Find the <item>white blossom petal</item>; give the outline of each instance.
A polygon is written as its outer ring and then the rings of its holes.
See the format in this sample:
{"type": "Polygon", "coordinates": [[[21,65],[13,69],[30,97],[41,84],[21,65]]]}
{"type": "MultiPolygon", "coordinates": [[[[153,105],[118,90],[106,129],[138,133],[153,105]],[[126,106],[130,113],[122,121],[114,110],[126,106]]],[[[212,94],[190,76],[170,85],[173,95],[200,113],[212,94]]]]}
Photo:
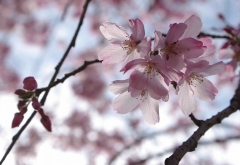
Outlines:
{"type": "Polygon", "coordinates": [[[118,43],[122,42],[126,40],[129,40],[129,36],[124,28],[115,24],[116,23],[106,22],[101,26],[100,25],[100,30],[106,39],[107,39],[111,42],[114,43],[118,43]]]}
{"type": "Polygon", "coordinates": [[[148,96],[146,99],[145,98],[141,104],[140,102],[140,108],[142,112],[144,118],[148,123],[153,125],[159,122],[159,101],[152,98],[148,96]]]}
{"type": "Polygon", "coordinates": [[[178,97],[179,104],[182,111],[185,115],[188,115],[192,113],[195,109],[195,99],[193,93],[190,88],[188,83],[185,80],[181,86],[179,86],[178,97]]]}
{"type": "Polygon", "coordinates": [[[126,91],[127,92],[122,93],[114,100],[113,105],[114,110],[118,112],[117,113],[121,114],[125,114],[131,111],[137,107],[139,105],[140,101],[139,99],[133,98],[131,97],[130,93],[126,91]]]}

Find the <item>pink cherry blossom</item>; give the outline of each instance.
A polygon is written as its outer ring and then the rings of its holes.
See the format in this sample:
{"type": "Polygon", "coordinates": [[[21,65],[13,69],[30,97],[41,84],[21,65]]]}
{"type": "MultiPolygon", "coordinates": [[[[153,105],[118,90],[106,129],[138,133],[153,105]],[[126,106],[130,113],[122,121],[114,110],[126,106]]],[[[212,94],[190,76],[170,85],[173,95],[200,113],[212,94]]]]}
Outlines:
{"type": "Polygon", "coordinates": [[[202,42],[197,40],[198,39],[190,38],[184,38],[180,40],[180,38],[184,33],[184,32],[187,28],[186,24],[182,23],[176,24],[171,25],[170,29],[168,32],[166,37],[162,36],[161,32],[156,31],[155,34],[155,40],[156,44],[154,45],[154,49],[159,51],[163,58],[169,66],[179,71],[185,67],[184,59],[193,59],[198,57],[204,53],[204,47],[202,42]]]}
{"type": "Polygon", "coordinates": [[[215,96],[218,91],[210,81],[204,78],[204,77],[222,73],[225,69],[223,62],[219,62],[213,65],[208,65],[210,64],[206,61],[201,61],[197,63],[188,62],[187,68],[185,74],[178,84],[177,91],[178,89],[178,98],[179,104],[183,113],[187,115],[188,115],[193,111],[195,110],[195,101],[194,96],[204,101],[207,101],[214,100],[215,96]]]}
{"type": "Polygon", "coordinates": [[[113,103],[113,107],[116,111],[117,112],[121,114],[125,114],[133,110],[139,106],[142,112],[144,119],[150,124],[155,124],[160,121],[159,120],[159,101],[154,99],[150,97],[149,92],[147,89],[141,90],[136,90],[136,89],[131,92],[128,92],[129,82],[129,80],[118,80],[113,82],[110,86],[110,91],[111,91],[115,94],[119,94],[119,96],[115,99],[113,103]]]}
{"type": "Polygon", "coordinates": [[[99,60],[103,60],[102,64],[112,64],[124,61],[125,64],[131,60],[139,58],[149,52],[149,50],[151,46],[151,41],[150,37],[145,37],[144,39],[145,33],[144,26],[142,22],[138,19],[132,20],[134,19],[129,19],[129,23],[132,33],[130,36],[126,31],[125,28],[122,27],[110,22],[105,22],[101,27],[100,25],[100,30],[106,39],[108,39],[111,43],[112,44],[106,47],[98,54],[99,60]]]}
{"type": "Polygon", "coordinates": [[[169,85],[170,81],[179,81],[182,76],[182,73],[178,72],[177,72],[173,69],[169,67],[168,66],[161,56],[157,55],[156,56],[152,55],[148,56],[148,55],[143,58],[134,60],[125,65],[125,67],[120,71],[124,71],[124,73],[130,70],[131,69],[136,69],[140,71],[145,75],[149,82],[150,81],[157,81],[164,84],[164,86],[169,85]],[[157,80],[154,79],[159,79],[160,76],[164,81],[164,82],[157,80]]]}

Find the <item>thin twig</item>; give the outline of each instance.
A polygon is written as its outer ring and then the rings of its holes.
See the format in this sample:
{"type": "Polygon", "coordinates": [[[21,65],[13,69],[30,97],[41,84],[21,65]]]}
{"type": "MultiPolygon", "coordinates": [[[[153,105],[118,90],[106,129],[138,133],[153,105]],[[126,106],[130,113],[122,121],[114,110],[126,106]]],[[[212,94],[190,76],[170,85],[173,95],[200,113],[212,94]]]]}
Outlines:
{"type": "Polygon", "coordinates": [[[202,120],[196,119],[194,115],[191,113],[189,116],[196,126],[197,125],[199,128],[201,126],[204,121],[202,120]]]}
{"type": "Polygon", "coordinates": [[[198,142],[203,135],[213,126],[217,124],[221,123],[222,120],[226,118],[230,115],[234,113],[238,110],[240,109],[240,82],[239,85],[235,92],[235,94],[231,100],[230,105],[230,106],[225,109],[217,114],[213,116],[209,119],[203,122],[201,125],[193,134],[187,141],[183,142],[183,144],[177,148],[171,156],[165,160],[165,165],[178,165],[180,161],[187,152],[189,152],[194,151],[198,144],[198,142]]]}
{"type": "Polygon", "coordinates": [[[217,35],[209,34],[201,32],[200,33],[198,36],[199,37],[210,37],[216,39],[216,38],[220,39],[223,38],[221,39],[226,39],[231,40],[231,37],[224,35],[217,35]]]}
{"type": "MultiPolygon", "coordinates": [[[[87,12],[88,5],[91,0],[86,0],[85,4],[83,8],[83,12],[80,18],[78,26],[73,37],[71,42],[68,47],[62,58],[58,64],[55,68],[55,72],[49,84],[49,85],[53,83],[56,78],[57,75],[61,67],[69,52],[71,48],[75,46],[76,39],[81,26],[82,26],[83,21],[85,16],[86,10],[87,12]]],[[[5,153],[1,160],[0,165],[3,163],[9,153],[22,133],[31,121],[34,116],[35,116],[36,112],[35,110],[31,115],[26,122],[17,133],[17,134],[13,136],[12,141],[5,153]]],[[[48,95],[50,89],[48,89],[44,94],[40,102],[43,106],[48,95]]]]}
{"type": "MultiPolygon", "coordinates": [[[[225,143],[231,140],[240,140],[240,135],[236,135],[238,136],[230,136],[223,138],[219,138],[211,140],[199,142],[199,144],[200,146],[213,144],[218,143],[225,143]]],[[[130,163],[129,165],[135,165],[142,164],[150,160],[151,159],[155,158],[160,157],[175,150],[177,148],[175,147],[168,149],[164,151],[150,156],[141,160],[130,163]]]]}
{"type": "Polygon", "coordinates": [[[97,59],[96,60],[88,61],[84,61],[84,64],[82,66],[71,72],[64,75],[66,76],[62,77],[64,78],[58,79],[47,87],[43,88],[40,88],[36,90],[37,95],[40,95],[41,93],[42,92],[48,90],[57,85],[60,83],[62,83],[68,78],[71,76],[73,76],[78,73],[84,70],[90,65],[95,63],[99,63],[103,62],[97,59]]]}
{"type": "Polygon", "coordinates": [[[108,164],[110,165],[125,151],[130,148],[133,147],[133,146],[138,144],[145,140],[150,139],[157,136],[164,134],[167,132],[173,132],[173,131],[175,132],[180,129],[186,129],[186,127],[189,127],[193,125],[190,123],[186,123],[188,124],[185,124],[180,127],[176,126],[178,127],[174,126],[170,128],[165,129],[167,130],[160,131],[146,136],[140,137],[130,144],[126,146],[117,153],[110,159],[108,164]]]}

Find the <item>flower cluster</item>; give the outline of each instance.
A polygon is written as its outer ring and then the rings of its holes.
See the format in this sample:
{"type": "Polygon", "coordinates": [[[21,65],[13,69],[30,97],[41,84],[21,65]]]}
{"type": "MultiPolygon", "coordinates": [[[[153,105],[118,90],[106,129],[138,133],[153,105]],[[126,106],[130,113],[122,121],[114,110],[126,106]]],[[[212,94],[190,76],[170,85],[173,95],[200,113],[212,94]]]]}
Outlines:
{"type": "Polygon", "coordinates": [[[220,51],[219,52],[219,57],[222,59],[230,59],[230,61],[226,63],[226,71],[221,76],[226,78],[227,77],[231,82],[235,77],[239,77],[239,73],[236,74],[236,71],[239,65],[240,61],[240,23],[239,26],[236,28],[233,27],[229,25],[223,30],[229,35],[231,39],[224,43],[220,51]]]}
{"type": "Polygon", "coordinates": [[[129,23],[131,31],[130,35],[126,32],[125,28],[110,22],[103,23],[100,29],[105,38],[109,40],[111,44],[103,49],[98,55],[99,60],[103,60],[103,65],[109,64],[113,64],[124,61],[121,71],[125,73],[131,70],[130,78],[126,80],[118,80],[113,82],[110,86],[110,90],[115,94],[120,94],[114,101],[113,107],[118,113],[123,114],[128,113],[139,106],[146,121],[151,124],[156,124],[159,120],[159,100],[168,101],[169,95],[169,87],[171,83],[174,87],[178,95],[179,104],[183,113],[189,115],[195,108],[195,101],[194,96],[205,101],[213,100],[218,91],[210,81],[204,77],[218,74],[224,71],[225,67],[221,61],[211,66],[207,60],[206,62],[206,57],[213,54],[215,48],[210,39],[206,38],[197,39],[197,36],[200,32],[202,24],[200,18],[193,15],[183,23],[178,23],[171,24],[167,34],[165,35],[156,30],[154,39],[145,36],[144,24],[138,19],[130,19],[129,23]]]}
{"type": "Polygon", "coordinates": [[[51,132],[51,122],[48,116],[44,114],[41,103],[38,100],[38,96],[37,96],[35,91],[37,88],[37,83],[34,77],[26,77],[23,81],[23,89],[17,89],[15,92],[16,96],[17,94],[19,98],[20,99],[17,106],[19,111],[18,113],[15,113],[14,118],[12,122],[12,128],[16,127],[20,125],[24,117],[24,115],[27,111],[27,108],[30,103],[32,103],[32,107],[41,115],[41,122],[46,129],[50,132],[51,132]]]}

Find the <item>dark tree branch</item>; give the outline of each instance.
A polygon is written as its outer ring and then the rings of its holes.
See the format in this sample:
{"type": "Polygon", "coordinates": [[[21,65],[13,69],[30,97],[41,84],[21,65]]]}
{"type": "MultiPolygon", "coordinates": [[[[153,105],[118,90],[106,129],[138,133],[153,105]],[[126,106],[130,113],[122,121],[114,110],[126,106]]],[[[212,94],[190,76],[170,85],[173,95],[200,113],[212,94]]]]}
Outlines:
{"type": "MultiPolygon", "coordinates": [[[[55,68],[55,72],[49,84],[49,85],[53,83],[56,78],[63,63],[68,55],[69,52],[71,48],[75,46],[76,39],[79,32],[80,28],[82,25],[89,3],[92,0],[86,0],[86,1],[84,5],[82,14],[80,18],[78,26],[72,39],[71,42],[68,47],[62,58],[55,68]]],[[[37,112],[38,111],[33,111],[33,112],[26,122],[17,133],[17,134],[13,136],[11,144],[10,144],[1,160],[0,165],[3,163],[9,153],[12,149],[18,139],[22,133],[31,121],[37,112]]],[[[43,106],[45,102],[48,95],[50,89],[48,89],[44,94],[40,102],[43,106]]]]}
{"type": "Polygon", "coordinates": [[[178,165],[180,161],[187,152],[189,152],[194,151],[198,144],[198,142],[203,135],[213,126],[220,123],[225,118],[234,113],[238,110],[240,109],[240,82],[239,85],[235,92],[235,94],[231,100],[230,104],[231,105],[222,111],[203,122],[201,125],[193,134],[187,141],[183,142],[183,144],[177,148],[171,156],[165,160],[165,165],[178,165]]]}
{"type": "MultiPolygon", "coordinates": [[[[230,136],[223,138],[219,138],[207,141],[198,142],[200,143],[198,144],[202,146],[205,145],[209,145],[219,143],[225,143],[231,140],[240,140],[240,135],[235,135],[237,136],[230,136]]],[[[134,162],[133,162],[128,165],[135,165],[142,164],[146,162],[151,159],[155,158],[160,157],[175,150],[176,148],[174,147],[169,149],[168,149],[164,151],[150,156],[144,159],[134,162]]]]}
{"type": "Polygon", "coordinates": [[[214,35],[201,32],[200,33],[198,36],[199,37],[210,37],[216,39],[216,38],[220,39],[223,38],[221,39],[226,39],[231,40],[231,37],[223,35],[214,35]]]}
{"type": "MultiPolygon", "coordinates": [[[[214,39],[222,39],[233,40],[233,38],[229,37],[231,36],[223,35],[217,35],[209,34],[202,32],[201,31],[197,37],[210,37],[214,39]]],[[[162,36],[166,37],[168,35],[163,33],[162,32],[162,36]]],[[[154,38],[151,38],[152,41],[154,41],[154,38]]]]}
{"type": "Polygon", "coordinates": [[[189,127],[193,125],[189,123],[188,123],[186,124],[185,124],[180,127],[178,125],[176,126],[170,127],[172,128],[167,128],[166,130],[160,131],[146,136],[140,137],[130,144],[126,146],[112,157],[109,162],[108,164],[110,165],[111,164],[125,151],[130,148],[140,143],[145,140],[150,139],[154,137],[158,136],[162,134],[164,134],[168,132],[178,131],[180,129],[186,129],[186,127],[189,127]]]}
{"type": "Polygon", "coordinates": [[[191,113],[189,116],[196,126],[197,125],[199,128],[201,126],[204,121],[203,120],[199,120],[195,118],[195,116],[191,113]]]}
{"type": "Polygon", "coordinates": [[[64,78],[58,79],[47,87],[43,88],[40,88],[36,90],[37,95],[39,95],[42,93],[40,92],[46,91],[59,84],[59,83],[63,83],[65,80],[71,76],[73,76],[78,73],[84,70],[90,65],[95,63],[99,63],[103,62],[97,59],[96,60],[90,61],[84,61],[84,64],[82,66],[71,72],[64,75],[66,76],[62,77],[64,78]]]}

